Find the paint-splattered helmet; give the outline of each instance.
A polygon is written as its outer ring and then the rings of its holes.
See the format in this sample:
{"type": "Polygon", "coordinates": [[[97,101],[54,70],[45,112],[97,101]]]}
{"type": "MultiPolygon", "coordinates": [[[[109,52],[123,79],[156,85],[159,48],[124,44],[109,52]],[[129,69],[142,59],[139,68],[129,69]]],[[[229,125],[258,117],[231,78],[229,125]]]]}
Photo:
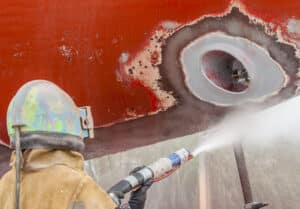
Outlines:
{"type": "Polygon", "coordinates": [[[35,80],[27,83],[21,87],[11,101],[7,113],[7,127],[11,146],[14,147],[14,145],[16,134],[14,127],[20,125],[21,145],[22,149],[46,148],[59,149],[67,149],[71,150],[82,151],[84,147],[83,139],[88,137],[93,138],[93,121],[90,110],[90,107],[77,107],[69,95],[56,85],[48,81],[42,80],[35,80]]]}

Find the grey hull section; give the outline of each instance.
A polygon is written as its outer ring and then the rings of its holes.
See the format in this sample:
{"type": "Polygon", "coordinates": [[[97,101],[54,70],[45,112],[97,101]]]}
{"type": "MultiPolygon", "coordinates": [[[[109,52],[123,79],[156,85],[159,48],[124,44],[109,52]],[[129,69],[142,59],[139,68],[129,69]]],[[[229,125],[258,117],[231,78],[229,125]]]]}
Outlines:
{"type": "MultiPolygon", "coordinates": [[[[235,160],[232,145],[227,147],[200,154],[197,158],[183,166],[171,176],[164,180],[153,185],[149,193],[146,206],[147,209],[163,209],[167,208],[174,209],[196,208],[205,209],[240,209],[244,207],[243,196],[237,168],[235,160]]],[[[274,209],[281,208],[290,209],[294,209],[298,208],[300,192],[300,155],[299,150],[300,146],[297,140],[284,139],[280,139],[272,143],[260,145],[244,142],[243,145],[245,156],[246,164],[249,174],[249,178],[254,200],[266,202],[271,204],[265,208],[274,209]]],[[[131,150],[86,161],[86,169],[91,176],[102,186],[107,189],[128,174],[128,172],[137,166],[147,164],[180,148],[185,147],[191,149],[198,145],[199,139],[199,135],[195,134],[131,150]]]]}

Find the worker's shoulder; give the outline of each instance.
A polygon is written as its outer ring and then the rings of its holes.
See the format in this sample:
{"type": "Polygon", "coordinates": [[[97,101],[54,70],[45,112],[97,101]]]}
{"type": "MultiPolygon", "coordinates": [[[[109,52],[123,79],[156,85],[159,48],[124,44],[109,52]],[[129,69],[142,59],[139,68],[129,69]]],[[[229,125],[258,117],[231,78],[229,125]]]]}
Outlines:
{"type": "Polygon", "coordinates": [[[79,185],[78,183],[78,191],[85,193],[83,192],[87,191],[91,194],[91,192],[95,194],[106,194],[106,191],[90,176],[87,173],[83,173],[83,175],[81,179],[79,185]]]}
{"type": "Polygon", "coordinates": [[[73,195],[77,196],[86,197],[86,196],[93,197],[101,195],[107,195],[104,189],[90,176],[84,171],[73,170],[66,167],[63,167],[59,168],[59,166],[56,166],[57,172],[59,172],[59,175],[63,175],[69,179],[67,180],[61,180],[63,184],[66,184],[71,183],[75,181],[77,182],[76,187],[76,193],[73,195]]]}
{"type": "Polygon", "coordinates": [[[78,169],[74,169],[74,168],[63,165],[58,165],[60,164],[53,166],[47,168],[40,172],[45,172],[46,175],[51,175],[52,178],[57,178],[57,180],[66,181],[67,179],[71,181],[73,181],[72,180],[77,182],[81,180],[79,179],[83,179],[86,178],[87,175],[84,170],[78,169]]]}
{"type": "Polygon", "coordinates": [[[77,188],[77,192],[75,196],[77,201],[85,204],[86,208],[91,208],[104,209],[102,208],[111,209],[115,209],[116,207],[115,203],[113,201],[104,189],[93,180],[90,176],[86,175],[82,182],[81,183],[77,188]]]}
{"type": "Polygon", "coordinates": [[[58,190],[59,188],[63,188],[63,191],[69,191],[73,193],[78,190],[78,188],[82,183],[86,181],[87,175],[83,170],[77,169],[72,168],[64,165],[55,165],[49,167],[34,171],[35,172],[29,172],[23,173],[24,184],[28,185],[28,187],[34,182],[39,185],[42,184],[44,188],[48,190],[49,192],[58,190]]]}
{"type": "Polygon", "coordinates": [[[60,179],[59,181],[72,183],[73,182],[77,182],[78,184],[79,190],[82,189],[88,188],[89,189],[93,188],[94,190],[103,191],[101,187],[96,183],[96,181],[83,170],[79,169],[74,169],[67,166],[59,165],[57,165],[53,167],[50,169],[49,167],[49,172],[51,176],[55,178],[60,179]]]}
{"type": "Polygon", "coordinates": [[[82,177],[81,186],[83,188],[89,188],[94,187],[96,189],[101,189],[101,188],[92,177],[91,178],[88,174],[84,173],[84,176],[82,177]]]}

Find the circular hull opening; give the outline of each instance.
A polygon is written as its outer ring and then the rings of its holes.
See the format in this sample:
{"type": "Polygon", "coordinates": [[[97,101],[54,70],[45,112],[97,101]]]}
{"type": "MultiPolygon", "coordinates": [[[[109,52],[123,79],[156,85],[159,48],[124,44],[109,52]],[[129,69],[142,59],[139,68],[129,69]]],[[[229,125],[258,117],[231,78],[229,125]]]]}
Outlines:
{"type": "Polygon", "coordinates": [[[230,54],[224,51],[218,50],[210,51],[203,55],[200,61],[200,64],[202,67],[203,72],[207,78],[211,82],[218,87],[231,92],[242,92],[246,90],[249,86],[250,81],[248,73],[246,69],[240,61],[236,58],[230,54]]]}

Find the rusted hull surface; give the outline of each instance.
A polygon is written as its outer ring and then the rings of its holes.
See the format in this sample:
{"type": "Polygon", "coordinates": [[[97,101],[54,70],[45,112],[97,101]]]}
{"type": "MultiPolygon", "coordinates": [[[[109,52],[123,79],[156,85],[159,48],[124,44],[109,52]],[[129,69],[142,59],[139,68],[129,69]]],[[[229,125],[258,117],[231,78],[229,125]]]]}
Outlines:
{"type": "MultiPolygon", "coordinates": [[[[242,37],[263,48],[271,59],[276,61],[282,70],[286,80],[276,92],[271,92],[266,96],[263,94],[247,103],[244,102],[245,106],[256,104],[269,106],[297,94],[296,90],[298,86],[298,71],[300,64],[296,46],[285,43],[280,34],[268,31],[269,27],[263,22],[253,22],[253,17],[245,12],[242,7],[237,4],[231,9],[229,8],[222,16],[218,17],[213,16],[204,18],[180,27],[171,32],[164,29],[158,28],[147,45],[136,55],[129,61],[122,64],[123,69],[126,75],[132,78],[144,79],[142,72],[146,74],[149,69],[154,71],[158,70],[161,76],[159,81],[160,85],[176,99],[176,104],[163,111],[153,115],[104,128],[97,129],[97,140],[91,140],[87,142],[87,154],[88,158],[92,158],[106,154],[117,152],[136,147],[154,143],[168,139],[178,137],[205,130],[214,125],[228,113],[235,109],[237,106],[230,106],[226,107],[217,103],[207,102],[203,101],[192,94],[190,89],[186,85],[188,79],[183,72],[184,67],[180,62],[180,55],[183,48],[194,40],[201,36],[211,33],[218,30],[230,35],[242,37]],[[158,52],[158,59],[156,64],[143,68],[145,60],[152,60],[153,53],[152,49],[153,41],[157,41],[164,36],[164,43],[156,43],[163,49],[158,52]],[[137,67],[142,63],[140,67],[142,70],[137,67]]],[[[272,73],[268,73],[260,76],[265,76],[265,79],[272,81],[272,73]]],[[[255,94],[260,91],[264,91],[268,88],[260,85],[255,94]]],[[[237,99],[242,98],[247,100],[247,95],[237,95],[237,99]]],[[[258,66],[256,70],[262,69],[262,66],[258,66]]]]}
{"type": "MultiPolygon", "coordinates": [[[[0,138],[8,143],[5,127],[5,115],[8,103],[14,93],[24,82],[34,79],[48,79],[54,81],[70,94],[78,105],[91,104],[96,126],[96,139],[87,141],[85,156],[89,159],[138,147],[205,130],[216,123],[235,107],[222,106],[200,100],[188,88],[180,59],[182,49],[196,38],[217,30],[233,36],[239,36],[254,42],[270,52],[271,56],[284,70],[287,76],[286,83],[279,92],[275,93],[267,103],[272,104],[297,94],[298,80],[300,33],[297,29],[300,16],[300,3],[291,1],[234,1],[216,0],[208,2],[204,1],[197,2],[176,0],[172,1],[134,1],[108,2],[90,0],[76,3],[68,1],[38,1],[26,3],[1,1],[0,5],[2,9],[0,22],[3,26],[0,30],[0,80],[2,85],[0,111],[0,138]],[[237,24],[238,32],[232,30],[231,24],[237,24]]],[[[6,169],[9,153],[8,149],[2,148],[0,171],[6,169]]]]}
{"type": "Polygon", "coordinates": [[[48,79],[63,87],[75,100],[78,105],[90,104],[93,109],[96,125],[102,126],[134,118],[132,111],[136,115],[142,115],[157,111],[157,99],[154,93],[139,81],[121,82],[117,79],[116,72],[121,54],[127,52],[134,54],[143,44],[149,35],[159,22],[166,19],[173,19],[177,21],[186,21],[208,12],[214,12],[225,9],[229,1],[216,1],[216,5],[189,2],[185,1],[123,1],[113,2],[89,0],[84,2],[64,1],[38,1],[25,2],[19,1],[1,1],[0,58],[0,80],[3,87],[1,91],[0,122],[1,139],[7,141],[5,130],[5,115],[9,100],[20,86],[26,81],[34,79],[48,79]]]}
{"type": "MultiPolygon", "coordinates": [[[[142,2],[133,0],[117,2],[98,1],[90,0],[76,3],[69,1],[41,1],[37,0],[24,3],[20,1],[15,2],[1,1],[1,21],[0,80],[3,87],[1,91],[0,120],[1,138],[7,142],[7,137],[5,131],[5,114],[8,103],[14,93],[24,82],[34,79],[49,79],[61,86],[72,96],[79,105],[90,104],[93,109],[95,120],[97,126],[104,126],[150,114],[154,114],[172,107],[185,99],[176,97],[176,87],[168,89],[168,82],[163,73],[155,74],[153,82],[148,80],[120,73],[124,62],[131,62],[148,45],[149,41],[159,25],[166,27],[181,27],[206,15],[219,16],[224,14],[233,2],[226,0],[202,1],[183,1],[179,0],[151,1],[146,0],[142,2]],[[160,79],[160,75],[164,81],[161,86],[156,79],[160,79]]],[[[300,17],[300,4],[292,0],[262,1],[233,1],[253,16],[261,19],[272,26],[274,30],[280,29],[283,33],[283,39],[296,43],[299,39],[299,35],[295,25],[300,17]],[[292,16],[293,21],[289,22],[292,16]]],[[[152,61],[156,59],[156,55],[152,55],[152,61]]],[[[205,109],[206,105],[197,108],[205,109]]],[[[146,75],[151,78],[151,73],[146,75]]]]}

